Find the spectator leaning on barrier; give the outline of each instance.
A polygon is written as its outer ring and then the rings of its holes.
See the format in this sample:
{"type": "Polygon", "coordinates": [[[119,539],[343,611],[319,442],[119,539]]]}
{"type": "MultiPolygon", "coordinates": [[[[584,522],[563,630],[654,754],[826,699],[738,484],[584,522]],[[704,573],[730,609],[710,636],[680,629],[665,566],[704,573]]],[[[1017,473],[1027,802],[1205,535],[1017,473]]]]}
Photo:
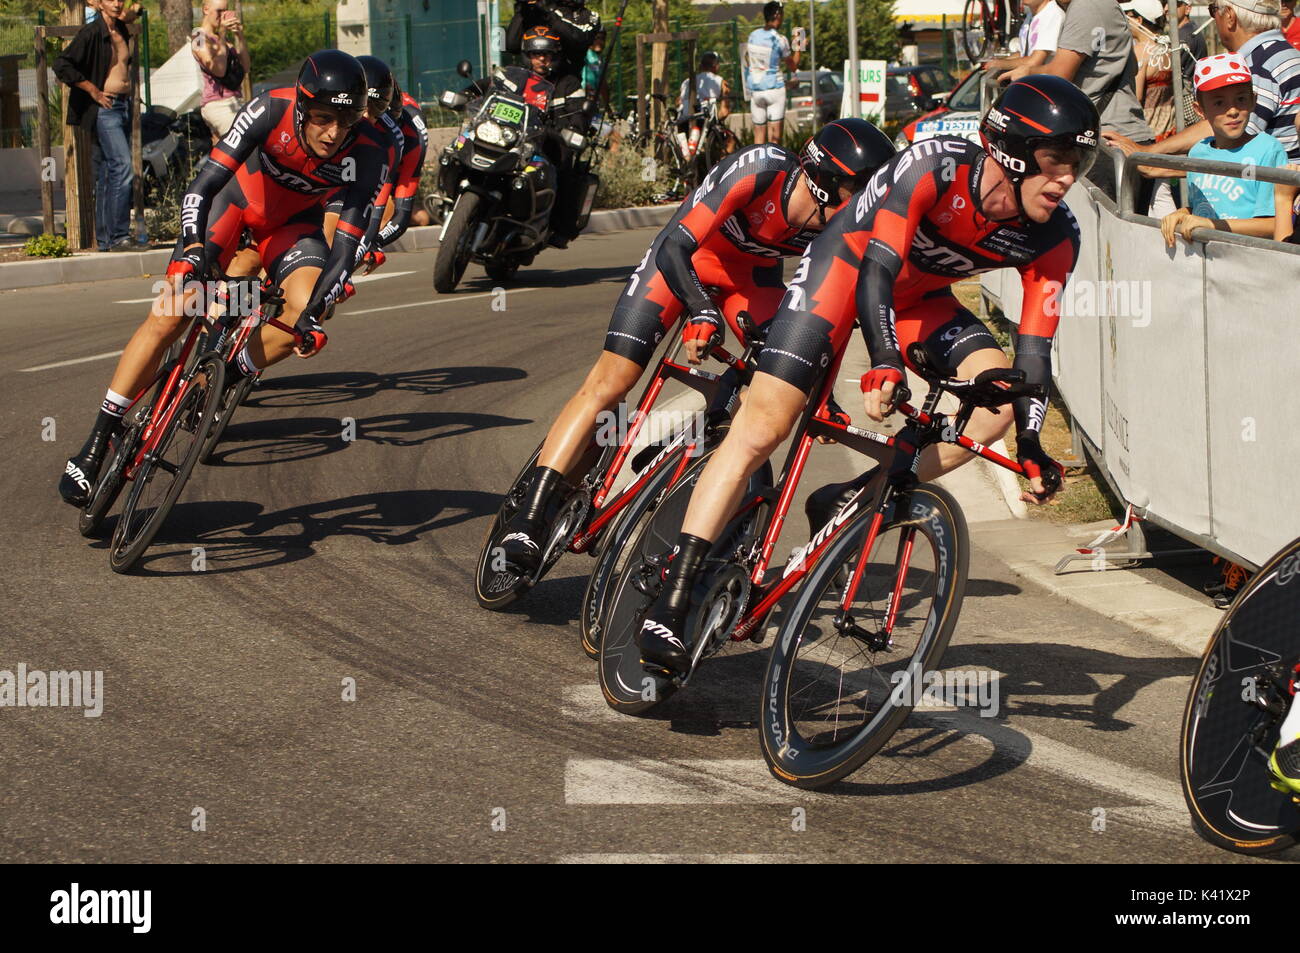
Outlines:
{"type": "MultiPolygon", "coordinates": [[[[60,81],[71,87],[65,123],[95,134],[95,237],[99,251],[138,249],[130,236],[133,172],[130,142],[132,85],[130,48],[123,0],[98,0],[99,17],[81,29],[53,62],[53,71],[60,81]]],[[[134,17],[140,9],[136,3],[129,12],[134,17]]]]}
{"type": "Polygon", "coordinates": [[[1060,30],[1065,18],[1065,10],[1054,0],[1024,0],[1024,6],[1032,14],[1023,21],[1019,33],[1021,55],[1017,57],[992,59],[985,62],[982,67],[994,74],[1022,67],[1039,67],[1056,51],[1060,30]]]}
{"type": "MultiPolygon", "coordinates": [[[[1034,73],[1057,75],[1074,83],[1093,101],[1101,117],[1101,130],[1120,134],[1131,142],[1152,143],[1154,139],[1135,93],[1137,65],[1127,19],[1114,0],[1070,0],[1057,42],[1057,51],[1045,64],[1035,67],[1022,66],[1000,76],[1000,82],[1010,82],[1034,73]]],[[[1115,197],[1114,166],[1103,155],[1089,173],[1089,179],[1111,197],[1115,197]]],[[[1145,210],[1149,199],[1149,188],[1139,193],[1135,207],[1145,210]]]]}
{"type": "MultiPolygon", "coordinates": [[[[1287,155],[1281,143],[1268,133],[1249,133],[1248,124],[1256,103],[1250,73],[1239,54],[1221,54],[1198,61],[1195,68],[1196,110],[1213,130],[1213,135],[1192,146],[1189,157],[1241,164],[1248,168],[1285,166],[1287,155]]],[[[1193,228],[1213,229],[1273,239],[1276,213],[1274,185],[1256,179],[1194,172],[1188,174],[1188,205],[1162,218],[1161,230],[1167,245],[1172,248],[1178,235],[1190,242],[1193,228]]],[[[1289,207],[1282,210],[1289,216],[1289,207]]]]}
{"type": "Polygon", "coordinates": [[[202,22],[191,34],[191,50],[200,68],[202,80],[201,115],[211,130],[214,142],[226,134],[242,106],[239,96],[241,85],[250,68],[249,53],[238,14],[228,9],[228,0],[204,0],[202,22]]]}
{"type": "MultiPolygon", "coordinates": [[[[1243,60],[1251,73],[1256,100],[1248,128],[1251,133],[1267,132],[1283,144],[1291,161],[1300,162],[1300,137],[1297,133],[1296,121],[1300,108],[1300,51],[1290,45],[1280,31],[1279,0],[1217,0],[1208,7],[1224,46],[1243,60]]],[[[1202,120],[1152,147],[1112,133],[1102,133],[1111,144],[1128,152],[1151,152],[1182,154],[1213,133],[1208,123],[1202,120]]],[[[1155,170],[1144,170],[1145,175],[1155,175],[1155,170]]]]}

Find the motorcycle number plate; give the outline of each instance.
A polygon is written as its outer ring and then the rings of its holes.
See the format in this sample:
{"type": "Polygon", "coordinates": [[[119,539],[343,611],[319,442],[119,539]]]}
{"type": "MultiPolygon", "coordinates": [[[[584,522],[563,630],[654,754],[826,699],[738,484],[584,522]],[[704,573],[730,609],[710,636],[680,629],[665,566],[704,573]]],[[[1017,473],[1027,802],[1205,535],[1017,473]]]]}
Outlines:
{"type": "Polygon", "coordinates": [[[523,117],[523,109],[507,102],[499,101],[493,104],[492,113],[492,117],[509,123],[519,123],[523,117]]]}

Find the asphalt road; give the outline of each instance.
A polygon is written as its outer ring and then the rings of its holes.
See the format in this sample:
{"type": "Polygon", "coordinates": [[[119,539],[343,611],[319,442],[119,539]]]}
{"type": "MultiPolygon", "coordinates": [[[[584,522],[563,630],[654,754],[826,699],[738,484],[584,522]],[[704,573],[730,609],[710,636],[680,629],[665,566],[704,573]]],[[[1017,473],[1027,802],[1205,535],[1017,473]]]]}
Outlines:
{"type": "MultiPolygon", "coordinates": [[[[977,547],[961,622],[945,664],[1000,672],[1000,716],[939,712],[918,715],[879,758],[831,791],[810,795],[772,782],[763,766],[754,727],[763,649],[721,655],[656,718],[630,719],[607,710],[576,638],[575,613],[589,560],[568,555],[524,603],[500,615],[477,608],[470,574],[499,495],[596,355],[614,297],[653,233],[642,231],[581,239],[565,252],[548,252],[503,299],[475,267],[458,295],[432,293],[430,253],[392,255],[384,279],[367,283],[330,325],[331,345],[317,359],[278,366],[233,423],[215,464],[201,469],[136,575],[112,575],[103,543],[83,541],[54,488],[64,460],[83,438],[120,348],[147,308],[148,280],[128,280],[0,294],[0,425],[5,453],[0,579],[6,602],[0,669],[103,671],[103,715],[91,719],[77,709],[0,707],[0,861],[551,861],[589,858],[762,860],[1234,862],[1190,831],[1177,785],[1177,725],[1195,660],[1028,586],[977,547]]],[[[812,474],[845,478],[828,456],[812,474]]]]}

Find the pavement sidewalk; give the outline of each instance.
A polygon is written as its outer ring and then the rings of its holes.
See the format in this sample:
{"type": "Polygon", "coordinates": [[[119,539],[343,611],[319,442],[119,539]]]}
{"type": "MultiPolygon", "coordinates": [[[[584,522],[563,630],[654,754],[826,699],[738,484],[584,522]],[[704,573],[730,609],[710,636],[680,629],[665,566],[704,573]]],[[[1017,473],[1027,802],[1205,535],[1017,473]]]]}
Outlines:
{"type": "MultiPolygon", "coordinates": [[[[79,253],[66,258],[0,263],[0,291],[120,278],[147,277],[164,273],[172,251],[171,246],[139,252],[79,253]]],[[[663,226],[671,217],[677,205],[593,211],[583,237],[648,226],[663,226]]],[[[390,249],[395,251],[410,252],[433,248],[438,244],[439,226],[411,227],[390,249]]]]}

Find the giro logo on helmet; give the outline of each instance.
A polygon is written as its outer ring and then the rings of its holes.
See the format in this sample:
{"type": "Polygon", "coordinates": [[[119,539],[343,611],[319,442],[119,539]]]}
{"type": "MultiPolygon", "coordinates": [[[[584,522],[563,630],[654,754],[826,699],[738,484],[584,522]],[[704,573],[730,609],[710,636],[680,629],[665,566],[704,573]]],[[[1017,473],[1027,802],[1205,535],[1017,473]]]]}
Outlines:
{"type": "Polygon", "coordinates": [[[994,143],[989,143],[988,148],[990,152],[1003,167],[1013,172],[1022,173],[1026,171],[1026,163],[1021,159],[1012,156],[999,149],[994,143]]]}
{"type": "Polygon", "coordinates": [[[346,94],[340,94],[342,95],[337,95],[331,98],[331,103],[339,105],[345,105],[349,106],[353,104],[352,97],[346,94]]]}

